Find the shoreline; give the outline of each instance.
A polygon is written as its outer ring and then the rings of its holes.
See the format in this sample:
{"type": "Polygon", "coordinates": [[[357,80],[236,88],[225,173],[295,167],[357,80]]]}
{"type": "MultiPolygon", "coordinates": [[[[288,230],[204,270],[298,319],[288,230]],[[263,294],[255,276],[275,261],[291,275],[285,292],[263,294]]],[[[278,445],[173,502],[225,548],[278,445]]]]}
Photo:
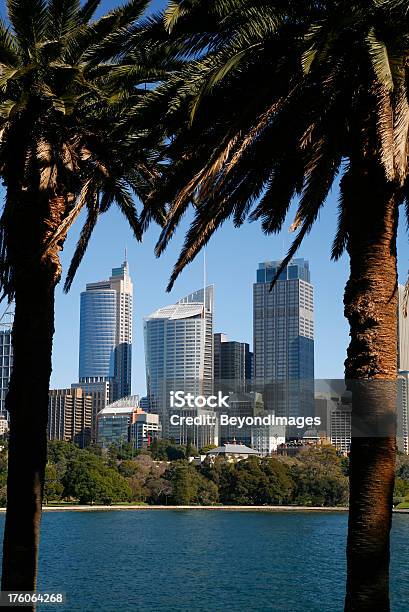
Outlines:
{"type": "MultiPolygon", "coordinates": [[[[122,511],[127,510],[131,511],[158,510],[183,511],[187,510],[226,511],[263,512],[295,512],[300,511],[307,512],[311,511],[316,512],[348,512],[348,507],[319,507],[297,506],[244,506],[230,505],[218,506],[206,505],[202,506],[194,505],[120,505],[83,505],[43,506],[43,512],[80,511],[122,511]]],[[[0,512],[5,512],[7,508],[0,508],[0,512]]]]}
{"type": "MultiPolygon", "coordinates": [[[[291,506],[231,506],[233,505],[217,506],[177,505],[69,505],[65,506],[43,506],[43,512],[63,512],[67,511],[72,512],[129,511],[149,511],[153,510],[164,511],[184,511],[188,510],[205,511],[225,511],[248,512],[268,512],[273,513],[290,512],[341,513],[347,513],[349,509],[345,506],[341,507],[291,506]]],[[[394,508],[392,513],[401,514],[409,514],[409,509],[400,509],[394,508]]],[[[0,514],[6,512],[6,507],[0,507],[0,514]]]]}
{"type": "MultiPolygon", "coordinates": [[[[248,512],[269,512],[273,513],[286,512],[305,512],[328,513],[344,513],[348,512],[348,507],[321,507],[299,506],[234,506],[228,505],[224,506],[168,505],[68,505],[66,506],[43,506],[43,512],[62,512],[66,511],[73,512],[123,511],[149,511],[153,510],[164,511],[184,511],[189,510],[204,511],[225,511],[248,512]]],[[[400,514],[409,514],[409,509],[395,509],[394,507],[393,512],[400,514]]],[[[7,508],[0,508],[0,513],[5,513],[7,508]]]]}

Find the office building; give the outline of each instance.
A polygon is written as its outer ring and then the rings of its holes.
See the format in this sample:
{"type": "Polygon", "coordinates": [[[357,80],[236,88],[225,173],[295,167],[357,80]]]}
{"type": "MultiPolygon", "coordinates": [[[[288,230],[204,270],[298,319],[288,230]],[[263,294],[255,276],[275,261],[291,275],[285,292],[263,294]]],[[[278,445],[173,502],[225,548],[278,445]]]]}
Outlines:
{"type": "Polygon", "coordinates": [[[110,404],[100,411],[97,418],[97,441],[103,448],[107,448],[112,444],[123,444],[129,442],[129,427],[133,424],[138,413],[142,412],[139,405],[139,396],[135,395],[120,399],[110,404]]]}
{"type": "Polygon", "coordinates": [[[134,414],[134,420],[129,427],[129,436],[130,442],[135,450],[146,448],[149,448],[153,440],[161,437],[161,426],[159,420],[159,415],[155,414],[147,413],[141,410],[134,414]]]}
{"type": "MultiPolygon", "coordinates": [[[[247,418],[252,419],[255,415],[265,415],[262,394],[252,392],[248,393],[231,393],[228,401],[229,409],[222,408],[219,412],[238,419],[247,418]]],[[[251,446],[252,434],[252,427],[249,425],[239,426],[239,421],[235,422],[232,418],[227,425],[220,425],[220,445],[231,443],[234,441],[247,446],[251,446]]]]}
{"type": "Polygon", "coordinates": [[[128,264],[126,260],[120,268],[114,268],[109,280],[86,284],[86,291],[81,293],[80,326],[79,379],[79,383],[110,382],[110,401],[114,401],[122,397],[129,396],[131,392],[131,374],[133,287],[129,273],[128,264]]]}
{"type": "Polygon", "coordinates": [[[399,300],[398,313],[398,370],[403,371],[409,371],[409,317],[407,313],[409,309],[409,304],[406,304],[405,295],[405,287],[399,284],[398,291],[399,300]]]}
{"type": "Polygon", "coordinates": [[[251,447],[264,456],[269,455],[277,450],[277,445],[282,443],[285,439],[286,432],[283,426],[274,424],[273,419],[274,415],[274,411],[265,411],[262,394],[255,392],[250,392],[246,393],[231,393],[228,402],[229,408],[220,410],[218,416],[223,413],[229,415],[229,420],[227,424],[220,423],[219,428],[219,439],[221,445],[233,443],[241,444],[251,447]],[[248,420],[243,422],[243,418],[248,420]]]}
{"type": "MultiPolygon", "coordinates": [[[[254,354],[254,388],[262,393],[266,410],[273,410],[277,416],[293,417],[314,415],[314,318],[313,287],[310,281],[309,262],[303,259],[293,259],[282,271],[272,291],[271,284],[281,263],[280,261],[270,261],[259,264],[253,296],[254,354]]],[[[300,432],[288,431],[290,436],[300,432]]]]}
{"type": "Polygon", "coordinates": [[[147,396],[144,396],[140,398],[140,407],[146,412],[150,412],[149,400],[147,396]]]}
{"type": "MultiPolygon", "coordinates": [[[[175,304],[161,308],[144,319],[144,331],[147,389],[147,394],[150,412],[159,414],[164,437],[168,438],[170,434],[170,414],[175,412],[174,408],[184,408],[184,406],[171,406],[171,392],[191,393],[195,396],[210,396],[213,391],[213,302],[214,298],[213,287],[209,286],[204,290],[197,291],[180,300],[175,304]]],[[[180,431],[181,441],[185,434],[180,431]]]]}
{"type": "Polygon", "coordinates": [[[175,419],[175,423],[170,422],[169,425],[167,437],[172,440],[181,445],[191,445],[199,450],[210,445],[217,445],[219,441],[219,426],[216,412],[210,409],[191,407],[180,408],[171,409],[171,416],[175,419]]]}
{"type": "Polygon", "coordinates": [[[336,409],[341,400],[340,396],[335,394],[334,392],[320,392],[315,395],[315,417],[320,418],[320,424],[316,428],[319,433],[326,438],[330,439],[331,416],[331,412],[336,409]]]}
{"type": "Polygon", "coordinates": [[[91,441],[92,411],[92,398],[84,394],[83,389],[57,389],[49,391],[48,424],[48,440],[61,440],[73,442],[82,448],[86,447],[91,441]]]}
{"type": "Polygon", "coordinates": [[[110,403],[110,383],[107,381],[101,381],[99,382],[91,382],[73,383],[71,386],[72,389],[82,389],[85,395],[92,397],[92,416],[91,439],[94,444],[97,440],[97,415],[102,410],[110,403]]]}
{"type": "Polygon", "coordinates": [[[0,417],[0,437],[2,437],[8,432],[9,428],[9,424],[7,418],[3,417],[0,417]]]}
{"type": "Polygon", "coordinates": [[[11,326],[0,328],[0,418],[4,418],[8,419],[8,415],[5,402],[12,370],[13,360],[12,333],[11,326]]]}
{"type": "Polygon", "coordinates": [[[332,407],[330,413],[330,442],[338,451],[345,455],[349,453],[351,444],[352,418],[352,403],[350,398],[343,397],[340,402],[332,407]]]}
{"type": "Polygon", "coordinates": [[[397,446],[399,451],[404,453],[409,454],[409,400],[409,371],[400,371],[398,375],[398,390],[397,397],[398,395],[397,416],[397,446]]]}
{"type": "Polygon", "coordinates": [[[317,393],[315,399],[315,416],[320,419],[320,425],[317,425],[316,432],[321,440],[328,440],[340,453],[347,454],[350,450],[352,425],[352,396],[350,392],[346,391],[343,381],[329,381],[327,382],[338,383],[338,393],[334,388],[330,391],[317,393]]]}
{"type": "Polygon", "coordinates": [[[6,400],[13,363],[12,330],[14,319],[14,304],[12,303],[7,305],[7,306],[0,318],[0,418],[5,418],[8,422],[9,416],[6,407],[6,400]]]}
{"type": "Polygon", "coordinates": [[[220,389],[226,392],[244,392],[250,389],[250,385],[252,377],[253,361],[253,353],[250,351],[249,344],[235,341],[229,341],[226,335],[222,333],[216,333],[214,336],[214,383],[216,391],[220,389]]]}

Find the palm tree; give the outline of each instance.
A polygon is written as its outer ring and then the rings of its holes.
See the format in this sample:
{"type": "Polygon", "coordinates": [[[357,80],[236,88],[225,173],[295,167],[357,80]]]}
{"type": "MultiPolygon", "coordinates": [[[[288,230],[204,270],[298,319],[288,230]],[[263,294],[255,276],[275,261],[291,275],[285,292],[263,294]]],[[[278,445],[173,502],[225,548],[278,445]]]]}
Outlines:
{"type": "Polygon", "coordinates": [[[146,83],[158,81],[166,75],[165,55],[143,40],[145,26],[142,17],[149,0],[131,0],[97,20],[93,18],[101,0],[88,0],[81,6],[79,0],[7,0],[9,26],[0,22],[0,172],[7,193],[0,223],[0,280],[4,296],[15,301],[15,318],[13,332],[14,364],[7,401],[10,418],[10,440],[7,513],[4,538],[2,590],[35,590],[40,522],[46,460],[46,434],[52,343],[54,327],[54,290],[62,275],[59,254],[69,229],[81,211],[86,210],[86,219],[67,277],[65,289],[69,288],[99,216],[116,203],[133,229],[136,239],[141,239],[141,229],[133,197],[143,198],[155,172],[155,154],[150,136],[138,123],[135,107],[140,98],[146,95],[146,83]],[[122,54],[115,41],[128,30],[136,42],[132,53],[122,54]]]}
{"type": "MultiPolygon", "coordinates": [[[[350,259],[350,277],[345,290],[345,315],[349,321],[351,338],[345,365],[346,380],[353,391],[353,434],[350,471],[350,506],[347,554],[348,570],[346,610],[389,610],[388,580],[390,531],[395,459],[395,417],[397,362],[397,264],[396,239],[399,207],[405,203],[408,219],[409,199],[408,133],[409,129],[408,71],[409,49],[409,0],[343,0],[298,2],[239,0],[172,0],[161,19],[167,29],[168,45],[191,62],[153,93],[144,108],[149,117],[160,117],[168,140],[167,163],[150,201],[150,209],[167,207],[166,223],[156,249],[160,256],[189,205],[194,204],[195,214],[168,288],[224,221],[231,218],[237,227],[247,218],[261,221],[265,234],[280,232],[293,199],[298,197],[298,209],[291,229],[298,232],[281,268],[289,262],[312,227],[336,179],[340,177],[339,222],[332,253],[336,261],[346,249],[350,259]]],[[[160,32],[160,18],[151,23],[155,33],[160,32]]]]}

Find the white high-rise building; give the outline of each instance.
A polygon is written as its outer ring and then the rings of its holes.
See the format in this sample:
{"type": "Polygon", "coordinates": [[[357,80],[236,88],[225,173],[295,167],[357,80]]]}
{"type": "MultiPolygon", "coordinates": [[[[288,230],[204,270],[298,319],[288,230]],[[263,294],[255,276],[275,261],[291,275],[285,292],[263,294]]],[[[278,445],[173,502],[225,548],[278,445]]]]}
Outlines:
{"type": "Polygon", "coordinates": [[[175,304],[161,308],[144,319],[144,327],[147,391],[150,411],[159,414],[162,426],[163,437],[185,438],[186,432],[171,430],[169,418],[171,413],[170,393],[179,391],[197,396],[210,396],[213,391],[213,324],[214,290],[213,286],[197,291],[180,300],[175,304]]]}
{"type": "Polygon", "coordinates": [[[406,454],[409,454],[409,371],[401,371],[398,375],[398,391],[397,395],[398,397],[397,416],[397,444],[398,450],[406,454]]]}
{"type": "Polygon", "coordinates": [[[132,316],[133,308],[133,287],[129,272],[128,264],[126,260],[120,268],[114,268],[109,280],[86,284],[86,291],[81,293],[80,342],[79,365],[79,383],[89,383],[110,382],[110,402],[131,395],[132,316]]]}

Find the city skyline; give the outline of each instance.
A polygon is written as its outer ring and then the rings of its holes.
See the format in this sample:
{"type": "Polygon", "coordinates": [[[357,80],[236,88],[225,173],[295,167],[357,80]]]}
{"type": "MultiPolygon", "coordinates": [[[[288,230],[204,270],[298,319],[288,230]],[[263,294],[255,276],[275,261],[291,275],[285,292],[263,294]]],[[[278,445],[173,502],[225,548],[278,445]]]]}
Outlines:
{"type": "MultiPolygon", "coordinates": [[[[167,304],[203,283],[203,258],[199,256],[181,276],[172,292],[168,294],[165,290],[167,280],[183,239],[183,230],[190,218],[187,219],[163,256],[158,260],[152,251],[160,230],[154,226],[149,229],[142,244],[135,242],[118,212],[112,211],[102,218],[69,294],[64,294],[60,283],[56,293],[56,333],[53,356],[52,388],[64,388],[77,378],[78,363],[76,357],[78,352],[79,316],[79,294],[87,282],[105,277],[107,269],[119,258],[128,244],[128,259],[132,272],[135,296],[134,315],[133,388],[143,396],[145,392],[145,366],[143,350],[143,317],[154,310],[161,304],[167,304]]],[[[232,339],[252,345],[252,303],[251,286],[254,281],[254,266],[260,261],[279,258],[286,250],[291,238],[287,230],[292,219],[290,214],[281,234],[273,237],[264,237],[257,223],[245,225],[238,230],[226,224],[213,239],[207,249],[208,280],[216,285],[216,308],[215,331],[225,333],[232,339]],[[249,246],[245,251],[241,248],[245,240],[249,246]],[[235,307],[232,318],[232,303],[235,307]]],[[[316,318],[318,322],[315,340],[315,374],[318,379],[343,378],[343,365],[349,340],[347,323],[343,315],[343,292],[348,273],[348,259],[344,257],[336,263],[330,261],[331,240],[335,230],[337,189],[333,191],[329,206],[324,208],[317,225],[306,239],[305,245],[296,257],[307,257],[314,272],[316,318]],[[318,243],[317,238],[322,233],[331,236],[326,246],[318,243]]],[[[406,281],[409,253],[405,228],[403,222],[400,227],[398,244],[400,253],[399,262],[400,283],[406,281]]],[[[63,270],[67,270],[79,227],[77,223],[61,255],[63,270]]]]}

